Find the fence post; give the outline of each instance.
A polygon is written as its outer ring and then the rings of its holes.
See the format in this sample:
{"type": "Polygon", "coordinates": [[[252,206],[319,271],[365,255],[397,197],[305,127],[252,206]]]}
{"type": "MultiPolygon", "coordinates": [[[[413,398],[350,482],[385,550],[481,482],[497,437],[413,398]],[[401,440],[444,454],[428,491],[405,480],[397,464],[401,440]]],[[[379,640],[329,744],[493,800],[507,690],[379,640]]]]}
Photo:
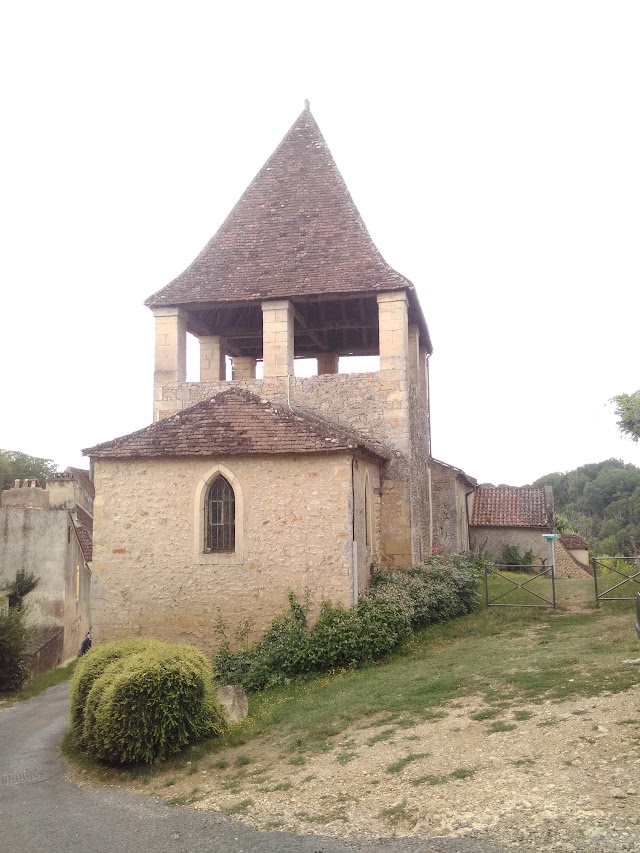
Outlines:
{"type": "Polygon", "coordinates": [[[555,566],[555,539],[559,538],[559,534],[542,534],[542,537],[547,540],[549,557],[551,565],[551,575],[554,580],[556,575],[555,566]]]}

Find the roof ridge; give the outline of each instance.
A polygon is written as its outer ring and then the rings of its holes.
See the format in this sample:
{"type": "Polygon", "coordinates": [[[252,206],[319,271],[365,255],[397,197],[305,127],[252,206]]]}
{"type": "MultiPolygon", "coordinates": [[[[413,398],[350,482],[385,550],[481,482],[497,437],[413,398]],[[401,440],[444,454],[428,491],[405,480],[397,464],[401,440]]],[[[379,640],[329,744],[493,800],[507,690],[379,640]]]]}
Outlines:
{"type": "Polygon", "coordinates": [[[341,450],[358,451],[381,458],[386,456],[376,444],[337,424],[324,422],[263,397],[259,397],[245,388],[227,388],[172,415],[127,435],[84,449],[82,454],[97,457],[220,455],[224,456],[269,453],[300,453],[336,451],[341,450]],[[251,406],[251,414],[232,404],[235,399],[251,406]],[[277,415],[276,421],[268,415],[277,415]]]}

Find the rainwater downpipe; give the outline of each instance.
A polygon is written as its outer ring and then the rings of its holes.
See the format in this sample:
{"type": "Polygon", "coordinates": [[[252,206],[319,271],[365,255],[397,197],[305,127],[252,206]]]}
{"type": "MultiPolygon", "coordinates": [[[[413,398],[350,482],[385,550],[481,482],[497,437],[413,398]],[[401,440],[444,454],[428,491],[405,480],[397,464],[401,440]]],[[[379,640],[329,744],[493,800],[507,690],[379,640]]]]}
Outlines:
{"type": "Polygon", "coordinates": [[[467,531],[467,542],[468,550],[471,551],[470,517],[469,506],[469,497],[475,493],[475,489],[464,493],[465,495],[466,523],[467,531]]]}
{"type": "Polygon", "coordinates": [[[356,517],[355,494],[355,474],[354,470],[356,463],[355,459],[352,455],[351,462],[351,480],[352,502],[352,552],[351,556],[352,570],[352,595],[353,605],[356,606],[358,599],[358,574],[357,570],[358,562],[356,531],[356,517]]]}

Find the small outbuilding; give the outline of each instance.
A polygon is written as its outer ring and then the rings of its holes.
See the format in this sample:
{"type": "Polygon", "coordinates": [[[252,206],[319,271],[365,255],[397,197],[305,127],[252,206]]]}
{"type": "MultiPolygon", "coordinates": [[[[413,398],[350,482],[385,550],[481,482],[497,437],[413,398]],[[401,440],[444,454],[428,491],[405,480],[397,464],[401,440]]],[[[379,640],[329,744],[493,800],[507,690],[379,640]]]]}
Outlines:
{"type": "Polygon", "coordinates": [[[552,533],[554,526],[554,511],[553,492],[550,486],[538,487],[501,487],[479,486],[471,496],[470,544],[472,549],[480,551],[499,561],[504,547],[516,546],[522,555],[530,550],[533,554],[537,563],[548,559],[548,546],[542,535],[552,533]]]}

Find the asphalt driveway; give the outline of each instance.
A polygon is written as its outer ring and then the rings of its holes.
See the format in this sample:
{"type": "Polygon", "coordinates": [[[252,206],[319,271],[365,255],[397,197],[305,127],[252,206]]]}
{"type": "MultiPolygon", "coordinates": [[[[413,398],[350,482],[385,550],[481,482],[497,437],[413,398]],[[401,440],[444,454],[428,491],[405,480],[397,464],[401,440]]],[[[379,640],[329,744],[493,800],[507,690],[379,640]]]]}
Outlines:
{"type": "Polygon", "coordinates": [[[59,755],[58,746],[68,723],[68,685],[59,685],[32,699],[0,712],[0,853],[124,853],[135,853],[147,849],[159,853],[297,853],[504,853],[505,847],[471,839],[383,840],[359,844],[317,836],[297,836],[280,832],[259,832],[214,812],[195,812],[186,808],[169,808],[160,801],[124,790],[79,788],[65,780],[65,767],[59,755]]]}

